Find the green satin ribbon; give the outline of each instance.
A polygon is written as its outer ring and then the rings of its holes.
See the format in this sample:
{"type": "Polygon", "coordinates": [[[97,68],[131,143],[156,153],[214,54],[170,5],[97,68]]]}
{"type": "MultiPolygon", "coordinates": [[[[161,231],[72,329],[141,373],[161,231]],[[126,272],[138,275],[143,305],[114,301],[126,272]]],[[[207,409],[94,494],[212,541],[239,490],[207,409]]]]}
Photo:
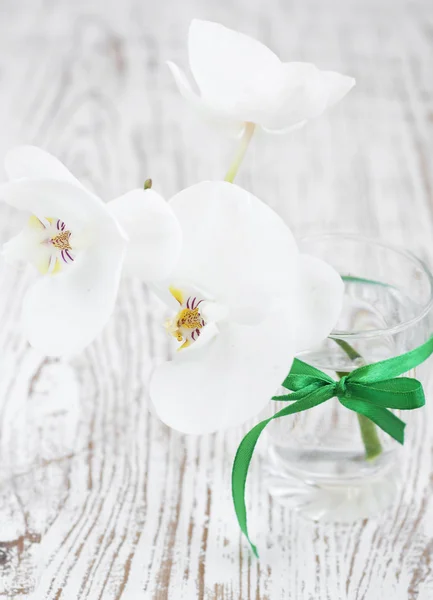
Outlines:
{"type": "Polygon", "coordinates": [[[366,416],[384,431],[403,445],[405,423],[387,409],[411,410],[421,407],[426,403],[422,385],[416,378],[398,377],[424,362],[433,352],[433,337],[419,347],[402,355],[358,368],[336,381],[323,372],[295,358],[291,371],[282,386],[294,392],[289,394],[273,397],[277,401],[286,401],[292,403],[269,418],[259,423],[246,434],[239,446],[234,460],[232,472],[232,491],[234,506],[240,528],[250,543],[253,553],[258,557],[257,549],[251,541],[248,534],[245,495],[246,480],[254,449],[261,433],[272,420],[310,409],[323,403],[336,396],[341,404],[351,410],[366,416]]]}

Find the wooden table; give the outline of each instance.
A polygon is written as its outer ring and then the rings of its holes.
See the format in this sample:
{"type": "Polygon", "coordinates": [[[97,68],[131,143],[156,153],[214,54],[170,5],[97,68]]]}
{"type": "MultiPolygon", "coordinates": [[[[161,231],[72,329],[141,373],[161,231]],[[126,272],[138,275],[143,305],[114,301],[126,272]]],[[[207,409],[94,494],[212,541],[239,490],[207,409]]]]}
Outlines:
{"type": "MultiPolygon", "coordinates": [[[[18,328],[21,301],[32,275],[3,264],[0,269],[1,361],[0,398],[0,598],[28,598],[36,584],[35,600],[164,600],[224,599],[229,600],[376,600],[433,599],[433,429],[430,406],[411,420],[402,468],[406,484],[386,517],[337,526],[307,523],[271,501],[261,485],[259,460],[254,460],[249,491],[252,525],[262,549],[262,562],[253,560],[239,532],[231,506],[229,481],[232,457],[243,430],[203,438],[185,437],[170,431],[147,412],[147,381],[154,362],[167,354],[167,341],[161,326],[162,313],[140,281],[124,280],[116,311],[104,333],[83,354],[70,360],[45,359],[27,345],[18,328]]],[[[286,60],[304,60],[357,77],[357,88],[338,106],[303,130],[278,140],[256,139],[237,181],[273,206],[298,234],[332,230],[361,232],[406,246],[430,261],[433,253],[433,4],[428,0],[267,0],[171,1],[129,0],[3,0],[0,5],[0,156],[12,144],[35,143],[58,155],[84,183],[108,200],[153,178],[155,188],[169,198],[175,191],[206,178],[222,178],[234,149],[231,143],[203,127],[182,103],[164,61],[170,58],[186,64],[186,30],[191,17],[211,18],[261,38],[286,60]]],[[[20,228],[20,215],[1,205],[0,235],[2,243],[20,228]]]]}

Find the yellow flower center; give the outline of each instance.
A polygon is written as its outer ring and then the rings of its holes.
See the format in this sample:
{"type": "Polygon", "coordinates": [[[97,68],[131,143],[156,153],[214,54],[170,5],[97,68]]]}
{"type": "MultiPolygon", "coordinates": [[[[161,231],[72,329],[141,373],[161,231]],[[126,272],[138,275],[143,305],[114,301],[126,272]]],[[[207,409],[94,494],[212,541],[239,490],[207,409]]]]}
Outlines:
{"type": "Polygon", "coordinates": [[[67,230],[66,231],[62,231],[58,234],[55,236],[51,238],[51,244],[60,250],[71,250],[70,241],[71,232],[67,230]]]}
{"type": "Polygon", "coordinates": [[[179,328],[184,327],[190,329],[203,328],[202,321],[198,308],[191,309],[185,308],[178,313],[177,318],[177,324],[179,328]]]}
{"type": "Polygon", "coordinates": [[[205,326],[205,322],[200,312],[199,305],[202,302],[196,297],[190,296],[185,301],[183,293],[181,290],[171,287],[170,291],[175,298],[179,303],[181,307],[179,311],[175,317],[167,321],[166,326],[169,333],[175,337],[178,341],[183,343],[179,349],[185,348],[195,342],[200,335],[201,329],[205,326]]]}

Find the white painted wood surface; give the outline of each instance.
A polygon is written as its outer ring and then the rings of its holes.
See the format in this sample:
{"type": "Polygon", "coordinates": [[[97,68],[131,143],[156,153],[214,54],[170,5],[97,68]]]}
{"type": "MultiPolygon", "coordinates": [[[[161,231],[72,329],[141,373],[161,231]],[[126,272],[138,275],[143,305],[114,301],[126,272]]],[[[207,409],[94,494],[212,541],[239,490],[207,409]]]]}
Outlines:
{"type": "MultiPolygon", "coordinates": [[[[411,419],[403,469],[406,485],[386,517],[345,526],[317,525],[303,521],[272,503],[260,483],[260,461],[253,461],[250,490],[251,522],[262,550],[262,562],[252,560],[237,527],[230,500],[230,463],[243,431],[197,439],[180,436],[166,428],[147,412],[147,377],[155,361],[167,355],[167,342],[160,325],[162,316],[146,289],[136,281],[124,281],[116,312],[104,334],[82,355],[70,360],[46,360],[27,346],[18,329],[20,303],[32,275],[0,265],[0,597],[45,600],[190,600],[199,599],[250,600],[433,599],[433,427],[430,407],[411,419]]],[[[12,144],[32,142],[58,155],[75,174],[107,200],[153,177],[155,188],[167,196],[199,180],[223,176],[234,148],[198,123],[183,105],[163,61],[169,58],[186,63],[186,30],[191,17],[211,18],[259,37],[286,59],[306,60],[356,76],[359,85],[343,103],[303,130],[278,141],[256,139],[238,181],[274,207],[299,234],[335,229],[362,232],[407,246],[431,262],[433,253],[433,4],[428,0],[212,0],[159,0],[1,0],[0,11],[0,156],[12,144]]],[[[19,215],[1,205],[0,237],[2,242],[20,227],[19,215]]]]}

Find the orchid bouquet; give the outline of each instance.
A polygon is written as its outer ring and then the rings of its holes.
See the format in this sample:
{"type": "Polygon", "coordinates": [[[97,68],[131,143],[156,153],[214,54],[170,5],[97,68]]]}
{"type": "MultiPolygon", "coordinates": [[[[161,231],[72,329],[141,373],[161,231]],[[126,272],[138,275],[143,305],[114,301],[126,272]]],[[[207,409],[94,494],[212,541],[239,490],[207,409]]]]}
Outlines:
{"type": "MultiPolygon", "coordinates": [[[[184,73],[174,63],[168,63],[182,96],[204,117],[239,138],[239,147],[224,181],[204,181],[177,193],[168,203],[153,189],[151,182],[107,203],[85,189],[60,161],[39,148],[27,146],[14,149],[6,157],[7,182],[1,188],[1,199],[29,215],[23,231],[4,245],[4,259],[28,261],[42,274],[24,298],[22,318],[24,333],[31,345],[48,356],[61,356],[82,351],[100,332],[112,314],[121,275],[126,274],[142,278],[167,305],[172,317],[164,324],[177,349],[172,360],[156,368],[150,382],[150,395],[157,414],[164,423],[186,434],[205,434],[240,425],[261,412],[282,382],[293,394],[283,398],[291,403],[284,414],[306,409],[315,405],[311,395],[319,389],[322,402],[336,394],[343,403],[349,389],[358,383],[343,376],[338,386],[293,358],[301,351],[315,347],[329,335],[341,311],[344,285],[339,273],[320,259],[301,253],[288,226],[267,204],[233,182],[255,130],[278,135],[302,126],[344,97],[355,84],[355,79],[305,63],[283,63],[272,51],[258,41],[214,23],[194,20],[190,26],[188,43],[190,68],[198,89],[194,90],[184,73]]],[[[244,496],[246,475],[255,444],[267,422],[262,422],[243,440],[235,460],[232,492],[241,529],[247,534],[244,496]]],[[[365,420],[362,427],[367,448],[374,444],[376,415],[366,410],[357,410],[365,420]]]]}

